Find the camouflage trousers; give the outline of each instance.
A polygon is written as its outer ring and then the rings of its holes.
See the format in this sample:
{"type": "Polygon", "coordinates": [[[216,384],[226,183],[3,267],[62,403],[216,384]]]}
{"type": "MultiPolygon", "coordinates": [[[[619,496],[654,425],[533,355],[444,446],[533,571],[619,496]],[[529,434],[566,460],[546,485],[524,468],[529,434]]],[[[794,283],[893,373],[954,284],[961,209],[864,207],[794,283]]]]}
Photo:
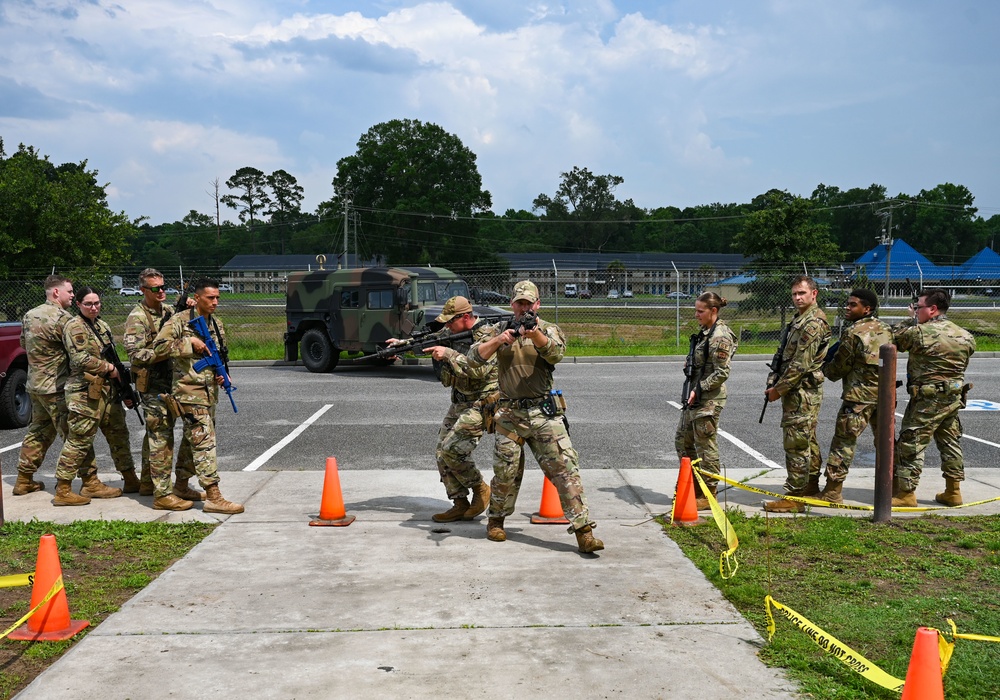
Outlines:
{"type": "Polygon", "coordinates": [[[87,457],[93,455],[93,444],[99,428],[104,435],[108,443],[114,465],[119,472],[134,470],[135,466],[131,451],[125,413],[125,409],[118,402],[110,402],[102,399],[87,399],[88,412],[98,417],[83,414],[69,408],[67,421],[69,433],[60,455],[56,470],[56,480],[71,480],[77,476],[84,479],[97,473],[96,464],[88,464],[87,457]]]}
{"type": "Polygon", "coordinates": [[[825,475],[828,482],[844,482],[854,458],[857,441],[867,426],[871,426],[874,441],[877,446],[877,404],[846,402],[842,404],[837,416],[834,435],[826,463],[825,475]]]}
{"type": "Polygon", "coordinates": [[[781,397],[783,413],[781,423],[787,475],[784,487],[789,495],[799,495],[812,477],[818,479],[822,466],[822,459],[817,437],[818,416],[822,398],[822,386],[815,388],[794,388],[781,397]]]}
{"type": "MultiPolygon", "coordinates": [[[[699,468],[716,474],[720,474],[720,461],[717,441],[718,425],[724,402],[704,401],[700,407],[681,411],[681,415],[675,435],[675,447],[678,458],[687,457],[693,460],[700,459],[699,468]]],[[[706,479],[706,485],[710,486],[718,482],[713,479],[706,479]]],[[[697,481],[695,481],[695,490],[700,491],[697,481]]]]}
{"type": "Polygon", "coordinates": [[[502,406],[496,414],[497,428],[494,461],[494,477],[491,483],[491,497],[489,517],[504,517],[513,513],[523,476],[524,464],[522,444],[528,445],[542,470],[558,492],[564,515],[571,523],[570,532],[590,523],[589,511],[580,476],[577,455],[561,417],[547,418],[539,408],[519,409],[502,406]]]}
{"type": "MultiPolygon", "coordinates": [[[[69,430],[67,421],[68,413],[64,393],[60,391],[52,394],[39,394],[29,393],[32,406],[32,420],[23,439],[18,462],[18,473],[30,477],[36,473],[57,435],[65,440],[69,430]]],[[[92,446],[84,462],[88,467],[96,471],[95,455],[92,446]]]]}
{"type": "Polygon", "coordinates": [[[941,469],[944,476],[961,482],[965,478],[961,443],[962,429],[958,413],[962,405],[959,394],[938,394],[933,396],[912,398],[905,409],[899,436],[896,442],[894,474],[901,490],[912,491],[916,489],[922,472],[925,451],[933,438],[941,454],[941,469]]]}
{"type": "Polygon", "coordinates": [[[200,485],[205,488],[219,483],[217,463],[217,447],[215,425],[215,406],[206,406],[182,403],[181,407],[184,412],[182,420],[183,428],[183,438],[191,445],[193,469],[199,480],[200,485]]]}
{"type": "Polygon", "coordinates": [[[436,459],[441,480],[446,489],[448,499],[453,500],[468,496],[470,490],[482,481],[482,474],[470,457],[485,432],[483,413],[475,403],[452,403],[440,427],[436,452],[436,459]]]}
{"type": "MultiPolygon", "coordinates": [[[[143,442],[142,453],[143,473],[149,473],[154,489],[154,497],[162,497],[169,495],[171,491],[170,475],[173,464],[174,442],[174,426],[176,421],[172,419],[164,403],[156,393],[142,394],[142,399],[146,421],[146,432],[143,442]]],[[[182,439],[177,458],[176,475],[178,480],[185,481],[195,475],[191,445],[185,434],[182,439]]]]}

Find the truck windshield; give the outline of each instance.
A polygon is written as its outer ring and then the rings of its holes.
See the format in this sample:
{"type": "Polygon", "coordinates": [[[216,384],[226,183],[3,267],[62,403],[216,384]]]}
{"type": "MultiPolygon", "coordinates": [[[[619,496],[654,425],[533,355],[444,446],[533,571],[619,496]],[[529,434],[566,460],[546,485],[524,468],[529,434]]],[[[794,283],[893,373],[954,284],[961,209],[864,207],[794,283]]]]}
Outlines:
{"type": "Polygon", "coordinates": [[[470,294],[466,282],[462,280],[439,280],[435,281],[422,281],[418,282],[418,302],[422,303],[427,302],[438,302],[442,303],[454,296],[462,296],[469,298],[470,294]]]}

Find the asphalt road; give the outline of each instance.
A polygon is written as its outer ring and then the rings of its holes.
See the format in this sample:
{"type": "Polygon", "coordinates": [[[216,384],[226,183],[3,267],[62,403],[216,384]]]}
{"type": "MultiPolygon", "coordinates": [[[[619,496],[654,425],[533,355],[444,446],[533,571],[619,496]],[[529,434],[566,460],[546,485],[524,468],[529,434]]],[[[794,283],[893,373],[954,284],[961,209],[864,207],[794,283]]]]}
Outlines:
{"type": "MultiPolygon", "coordinates": [[[[428,366],[399,366],[377,369],[340,366],[331,374],[312,374],[300,367],[233,367],[239,413],[235,415],[224,395],[218,409],[219,469],[322,470],[327,456],[336,456],[341,470],[405,469],[436,469],[433,456],[438,427],[448,405],[448,390],[438,384],[428,366]]],[[[584,469],[621,468],[672,468],[677,464],[673,438],[679,415],[676,407],[683,379],[680,362],[562,363],[556,370],[557,385],[566,395],[573,439],[584,469]]],[[[736,361],[728,383],[729,399],[721,421],[720,451],[725,466],[740,468],[783,466],[778,404],[770,404],[763,426],[757,424],[767,368],[761,360],[736,361]]],[[[1000,411],[967,410],[962,413],[966,465],[991,468],[1000,462],[1000,411]]],[[[1000,405],[1000,358],[973,359],[966,379],[976,384],[971,399],[1000,405]]],[[[820,422],[820,441],[824,455],[830,443],[841,385],[828,384],[820,422]]],[[[0,431],[0,446],[6,474],[12,473],[23,430],[0,431]]],[[[864,433],[856,459],[858,466],[874,467],[875,456],[870,433],[864,433]]],[[[133,451],[138,461],[142,434],[135,416],[129,414],[133,451]]],[[[102,472],[112,470],[106,444],[100,436],[96,445],[102,472]]],[[[490,466],[490,438],[475,453],[479,466],[490,466]]],[[[935,447],[928,449],[927,470],[936,470],[940,463],[935,447]]],[[[58,454],[51,451],[41,471],[52,474],[58,454]]],[[[905,355],[899,366],[900,379],[905,371],[905,355]]],[[[899,400],[898,414],[905,407],[905,394],[899,400]]]]}

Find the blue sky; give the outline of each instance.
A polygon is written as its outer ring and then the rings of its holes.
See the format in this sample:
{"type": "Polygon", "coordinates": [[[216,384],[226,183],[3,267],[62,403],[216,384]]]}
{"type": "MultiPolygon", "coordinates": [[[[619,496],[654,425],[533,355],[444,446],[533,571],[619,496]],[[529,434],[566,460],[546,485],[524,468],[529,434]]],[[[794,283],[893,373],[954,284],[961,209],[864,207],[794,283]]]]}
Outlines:
{"type": "Polygon", "coordinates": [[[224,181],[242,166],[291,172],[304,188],[307,212],[331,195],[337,160],[354,152],[360,136],[377,123],[402,117],[432,122],[455,134],[478,156],[479,169],[497,212],[529,207],[539,193],[554,194],[562,173],[576,166],[625,178],[616,195],[646,208],[744,201],[775,187],[808,197],[818,183],[846,188],[883,184],[891,193],[913,194],[944,182],[966,185],[986,218],[1000,212],[1000,151],[998,147],[1000,3],[961,0],[711,1],[567,0],[563,3],[486,0],[352,2],[296,0],[0,0],[0,133],[9,154],[21,142],[33,145],[57,163],[84,160],[107,182],[111,208],[158,223],[179,220],[191,209],[213,214],[212,180],[224,181]]]}

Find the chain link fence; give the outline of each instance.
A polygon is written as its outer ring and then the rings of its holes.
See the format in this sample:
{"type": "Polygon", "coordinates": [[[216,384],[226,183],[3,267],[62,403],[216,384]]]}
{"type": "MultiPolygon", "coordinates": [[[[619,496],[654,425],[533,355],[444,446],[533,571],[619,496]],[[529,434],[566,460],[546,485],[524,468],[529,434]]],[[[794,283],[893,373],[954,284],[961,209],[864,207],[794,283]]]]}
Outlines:
{"type": "MultiPolygon", "coordinates": [[[[795,276],[808,273],[820,284],[819,300],[836,332],[841,322],[844,301],[854,285],[874,289],[881,302],[880,316],[891,324],[907,318],[907,306],[922,280],[870,280],[837,264],[821,267],[799,265],[740,271],[711,269],[665,270],[624,269],[596,271],[517,270],[506,267],[441,264],[466,279],[475,302],[507,309],[515,282],[531,278],[542,292],[542,316],[561,325],[569,339],[569,353],[577,355],[650,355],[686,353],[688,335],[697,331],[693,308],[697,295],[711,290],[728,301],[721,315],[740,337],[742,354],[774,352],[783,325],[793,314],[788,285],[795,276]]],[[[162,269],[171,305],[192,281],[202,276],[219,280],[222,297],[218,313],[225,322],[233,359],[282,359],[285,327],[285,280],[289,270],[258,270],[196,269],[186,268],[162,269]]],[[[996,349],[1000,342],[1000,267],[974,279],[922,279],[923,286],[941,286],[953,293],[949,318],[976,334],[980,349],[996,349]]],[[[141,267],[86,272],[58,271],[72,279],[76,290],[91,286],[102,296],[102,315],[119,339],[129,311],[141,300],[137,277],[141,267]]],[[[28,309],[44,301],[43,280],[51,271],[26,271],[16,279],[0,280],[0,321],[18,321],[28,309]]]]}

